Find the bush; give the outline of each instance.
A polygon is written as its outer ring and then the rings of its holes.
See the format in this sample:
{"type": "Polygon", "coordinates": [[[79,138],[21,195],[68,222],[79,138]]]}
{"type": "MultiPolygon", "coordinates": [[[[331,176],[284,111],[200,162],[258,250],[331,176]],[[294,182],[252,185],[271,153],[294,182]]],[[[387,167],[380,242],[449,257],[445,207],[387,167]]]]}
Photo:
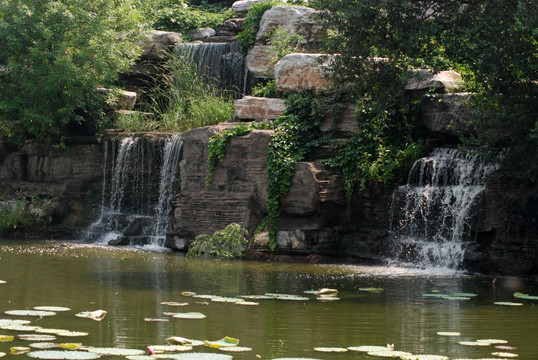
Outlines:
{"type": "Polygon", "coordinates": [[[216,231],[212,236],[205,234],[198,235],[190,245],[186,257],[198,257],[203,255],[210,256],[215,256],[218,258],[228,259],[242,256],[249,242],[246,236],[248,236],[248,231],[236,223],[232,223],[222,230],[216,231]]]}
{"type": "Polygon", "coordinates": [[[23,228],[27,229],[39,227],[46,225],[47,221],[45,219],[47,209],[53,205],[48,202],[41,200],[35,196],[29,200],[21,196],[14,200],[0,199],[0,235],[6,235],[13,231],[23,228]]]}
{"type": "Polygon", "coordinates": [[[58,142],[69,124],[82,124],[89,120],[99,121],[106,97],[95,89],[100,86],[111,87],[118,73],[128,69],[139,54],[140,49],[135,44],[143,32],[142,19],[131,0],[52,0],[32,1],[4,0],[0,9],[0,105],[1,136],[13,142],[20,142],[27,136],[58,142]]]}

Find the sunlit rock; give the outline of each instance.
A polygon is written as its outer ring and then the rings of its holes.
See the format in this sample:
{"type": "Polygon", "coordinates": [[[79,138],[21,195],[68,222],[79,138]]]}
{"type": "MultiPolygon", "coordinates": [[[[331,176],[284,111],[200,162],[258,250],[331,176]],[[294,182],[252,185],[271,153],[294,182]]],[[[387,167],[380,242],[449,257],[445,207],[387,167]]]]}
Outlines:
{"type": "Polygon", "coordinates": [[[286,108],[284,99],[268,98],[246,96],[241,99],[235,100],[234,107],[235,116],[239,119],[246,120],[271,120],[282,114],[286,108]]]}

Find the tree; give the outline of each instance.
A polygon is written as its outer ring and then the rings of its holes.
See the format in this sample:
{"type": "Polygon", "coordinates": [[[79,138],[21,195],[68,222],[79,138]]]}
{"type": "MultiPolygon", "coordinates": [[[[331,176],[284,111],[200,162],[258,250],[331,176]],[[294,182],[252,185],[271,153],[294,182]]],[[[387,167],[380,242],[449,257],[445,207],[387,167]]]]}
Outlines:
{"type": "MultiPolygon", "coordinates": [[[[333,68],[336,80],[349,84],[360,104],[358,119],[374,125],[376,131],[381,130],[381,136],[376,141],[395,144],[391,151],[401,148],[408,142],[397,144],[398,139],[385,136],[390,127],[404,135],[406,126],[390,125],[396,118],[382,114],[393,111],[402,114],[399,110],[406,101],[402,91],[412,68],[422,67],[436,71],[450,68],[460,70],[467,81],[467,89],[474,92],[473,102],[475,119],[482,131],[474,143],[487,146],[501,146],[509,148],[506,164],[521,175],[534,179],[538,174],[538,124],[536,115],[538,108],[538,2],[530,0],[315,0],[316,6],[322,10],[321,16],[328,29],[326,47],[327,52],[337,54],[333,68]],[[370,119],[379,119],[376,125],[370,119]]],[[[366,156],[374,160],[378,158],[371,150],[366,156]]]]}
{"type": "Polygon", "coordinates": [[[57,143],[69,125],[99,120],[105,100],[105,95],[97,91],[98,86],[111,86],[120,72],[129,68],[140,52],[136,42],[141,36],[143,25],[140,15],[130,0],[32,0],[2,0],[0,8],[0,95],[0,135],[9,141],[18,142],[27,137],[37,137],[57,143]]]}

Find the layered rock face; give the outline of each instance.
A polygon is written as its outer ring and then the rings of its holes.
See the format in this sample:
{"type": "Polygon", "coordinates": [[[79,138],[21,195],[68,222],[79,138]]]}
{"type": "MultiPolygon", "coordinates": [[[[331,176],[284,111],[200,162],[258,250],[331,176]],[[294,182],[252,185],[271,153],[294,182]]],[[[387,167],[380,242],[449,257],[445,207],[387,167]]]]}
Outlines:
{"type": "Polygon", "coordinates": [[[94,143],[75,145],[63,150],[54,149],[50,146],[41,144],[28,144],[18,151],[5,154],[0,159],[0,186],[5,194],[21,194],[28,197],[35,196],[49,201],[54,207],[51,211],[56,222],[53,231],[59,231],[58,237],[63,231],[67,234],[74,232],[78,226],[86,226],[91,220],[91,207],[100,201],[100,186],[102,178],[102,170],[101,163],[103,158],[102,147],[94,141],[89,141],[94,143]]]}

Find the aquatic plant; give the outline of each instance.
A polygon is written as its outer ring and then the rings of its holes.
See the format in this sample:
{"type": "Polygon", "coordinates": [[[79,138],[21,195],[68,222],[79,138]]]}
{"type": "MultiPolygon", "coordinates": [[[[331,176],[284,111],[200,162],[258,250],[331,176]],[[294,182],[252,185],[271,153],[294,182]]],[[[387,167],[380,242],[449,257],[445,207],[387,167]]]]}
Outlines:
{"type": "Polygon", "coordinates": [[[195,237],[194,241],[189,246],[186,258],[197,257],[204,255],[209,256],[214,256],[223,259],[228,259],[242,256],[249,241],[246,236],[248,235],[248,231],[236,223],[228,224],[225,229],[216,231],[213,235],[202,234],[195,237]]]}

